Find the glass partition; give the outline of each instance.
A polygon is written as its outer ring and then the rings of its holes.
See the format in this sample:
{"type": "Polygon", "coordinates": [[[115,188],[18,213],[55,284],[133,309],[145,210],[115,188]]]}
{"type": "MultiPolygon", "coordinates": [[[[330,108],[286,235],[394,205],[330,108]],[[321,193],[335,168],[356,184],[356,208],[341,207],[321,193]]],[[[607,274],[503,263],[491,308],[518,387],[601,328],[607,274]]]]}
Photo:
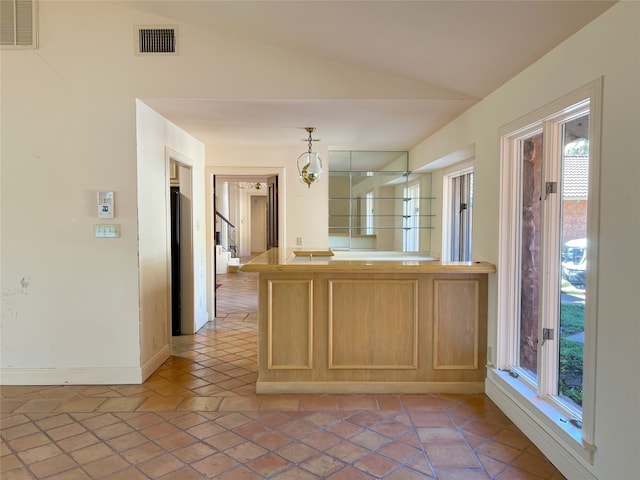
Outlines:
{"type": "Polygon", "coordinates": [[[394,151],[377,152],[373,151],[330,151],[328,156],[329,184],[329,247],[335,250],[423,251],[430,251],[433,216],[431,202],[431,173],[417,173],[409,171],[408,152],[394,151]]]}

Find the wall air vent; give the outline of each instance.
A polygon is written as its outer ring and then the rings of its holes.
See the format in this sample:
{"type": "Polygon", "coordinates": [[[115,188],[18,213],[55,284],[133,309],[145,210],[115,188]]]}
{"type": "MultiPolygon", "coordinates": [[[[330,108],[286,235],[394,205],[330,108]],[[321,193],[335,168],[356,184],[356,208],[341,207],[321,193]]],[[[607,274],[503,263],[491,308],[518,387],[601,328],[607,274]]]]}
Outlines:
{"type": "Polygon", "coordinates": [[[155,54],[177,54],[177,28],[173,26],[138,26],[136,29],[136,37],[137,53],[142,55],[155,54]]]}
{"type": "Polygon", "coordinates": [[[0,0],[0,45],[4,48],[37,48],[37,0],[0,0]]]}

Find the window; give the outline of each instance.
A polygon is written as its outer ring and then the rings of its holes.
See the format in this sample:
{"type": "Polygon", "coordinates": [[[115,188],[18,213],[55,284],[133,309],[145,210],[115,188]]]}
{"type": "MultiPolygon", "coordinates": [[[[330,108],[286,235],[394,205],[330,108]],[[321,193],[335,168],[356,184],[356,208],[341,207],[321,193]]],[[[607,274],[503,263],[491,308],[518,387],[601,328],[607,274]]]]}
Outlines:
{"type": "Polygon", "coordinates": [[[452,172],[443,175],[443,210],[442,241],[442,261],[461,261],[470,262],[472,258],[472,229],[473,207],[473,187],[474,175],[472,166],[467,166],[462,168],[458,167],[452,172]]]}
{"type": "Polygon", "coordinates": [[[597,248],[597,179],[599,160],[597,145],[600,110],[599,103],[601,86],[599,81],[507,127],[502,138],[500,220],[500,243],[497,368],[510,371],[515,378],[567,418],[574,426],[582,427],[581,440],[588,445],[593,441],[593,416],[595,369],[595,316],[597,248]]]}
{"type": "Polygon", "coordinates": [[[415,184],[404,188],[403,201],[404,199],[403,217],[404,221],[403,236],[403,251],[419,251],[419,230],[420,226],[419,222],[420,216],[420,184],[415,184]]]}
{"type": "Polygon", "coordinates": [[[365,234],[370,235],[374,233],[374,191],[370,191],[365,194],[365,207],[364,226],[365,234]]]}

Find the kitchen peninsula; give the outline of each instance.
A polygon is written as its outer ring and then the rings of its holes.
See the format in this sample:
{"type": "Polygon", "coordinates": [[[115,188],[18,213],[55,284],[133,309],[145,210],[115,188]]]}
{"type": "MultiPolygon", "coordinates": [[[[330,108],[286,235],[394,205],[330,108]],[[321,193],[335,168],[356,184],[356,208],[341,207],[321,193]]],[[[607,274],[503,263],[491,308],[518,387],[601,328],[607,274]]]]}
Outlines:
{"type": "Polygon", "coordinates": [[[333,256],[331,251],[290,252],[286,257],[273,248],[243,266],[241,271],[258,272],[259,311],[258,328],[258,358],[259,374],[256,387],[257,393],[471,393],[484,391],[487,326],[487,294],[488,274],[495,272],[495,265],[483,262],[465,263],[400,258],[351,260],[333,256]]]}

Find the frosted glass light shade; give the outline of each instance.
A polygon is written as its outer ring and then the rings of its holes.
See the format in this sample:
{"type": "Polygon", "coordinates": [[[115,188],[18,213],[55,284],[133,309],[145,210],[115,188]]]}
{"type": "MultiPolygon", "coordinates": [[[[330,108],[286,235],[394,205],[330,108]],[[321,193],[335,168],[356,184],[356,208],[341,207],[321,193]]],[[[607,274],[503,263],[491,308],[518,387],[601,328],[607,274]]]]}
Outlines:
{"type": "Polygon", "coordinates": [[[319,180],[323,172],[321,159],[318,153],[314,152],[306,152],[298,157],[297,163],[300,180],[310,188],[311,185],[319,180]]]}

